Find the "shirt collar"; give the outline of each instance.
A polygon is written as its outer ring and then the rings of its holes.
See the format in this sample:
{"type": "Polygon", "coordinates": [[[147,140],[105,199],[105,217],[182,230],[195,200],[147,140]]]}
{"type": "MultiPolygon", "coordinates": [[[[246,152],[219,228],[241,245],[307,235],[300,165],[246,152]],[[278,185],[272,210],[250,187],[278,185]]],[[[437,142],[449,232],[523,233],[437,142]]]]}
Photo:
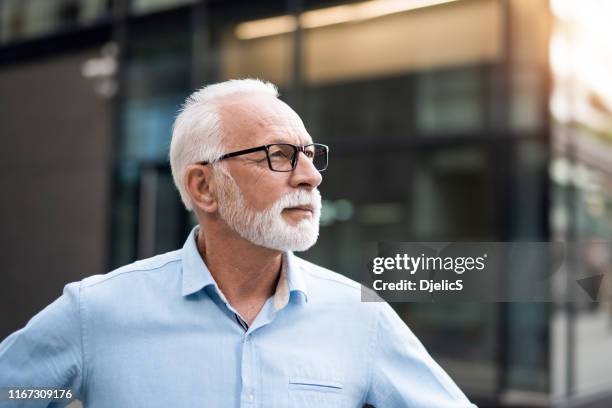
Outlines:
{"type": "Polygon", "coordinates": [[[196,242],[196,236],[200,226],[196,226],[191,231],[182,249],[181,257],[182,263],[182,295],[186,296],[194,293],[209,285],[215,285],[215,281],[199,253],[196,242]]]}
{"type": "MultiPolygon", "coordinates": [[[[210,272],[202,258],[197,248],[196,237],[200,227],[196,225],[191,231],[182,249],[181,257],[182,261],[182,295],[185,296],[195,293],[210,285],[214,285],[218,292],[222,295],[215,282],[210,272]]],[[[288,303],[291,293],[296,292],[296,295],[301,294],[301,298],[303,302],[307,302],[308,295],[305,283],[300,266],[292,252],[288,251],[283,254],[283,265],[274,296],[273,302],[276,310],[280,310],[288,303]]]]}

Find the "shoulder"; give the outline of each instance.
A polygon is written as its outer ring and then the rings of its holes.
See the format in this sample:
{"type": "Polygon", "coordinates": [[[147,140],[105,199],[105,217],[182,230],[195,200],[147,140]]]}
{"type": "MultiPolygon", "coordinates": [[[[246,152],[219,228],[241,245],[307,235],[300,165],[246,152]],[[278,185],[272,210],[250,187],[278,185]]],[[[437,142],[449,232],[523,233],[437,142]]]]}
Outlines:
{"type": "Polygon", "coordinates": [[[124,286],[128,286],[133,288],[133,284],[141,284],[153,280],[161,278],[165,274],[178,272],[177,270],[181,264],[181,257],[180,250],[176,250],[148,258],[139,260],[121,267],[105,274],[100,274],[87,277],[80,282],[80,288],[88,292],[103,291],[111,287],[115,290],[119,287],[124,286]]]}
{"type": "Polygon", "coordinates": [[[295,261],[301,272],[305,280],[308,289],[309,297],[313,296],[320,299],[339,301],[344,300],[357,301],[361,303],[379,303],[370,301],[375,300],[379,300],[371,290],[358,282],[341,274],[298,257],[294,256],[295,261]]]}
{"type": "Polygon", "coordinates": [[[362,285],[355,281],[345,276],[296,256],[296,262],[304,276],[309,280],[320,282],[342,287],[348,290],[360,290],[362,285]]]}

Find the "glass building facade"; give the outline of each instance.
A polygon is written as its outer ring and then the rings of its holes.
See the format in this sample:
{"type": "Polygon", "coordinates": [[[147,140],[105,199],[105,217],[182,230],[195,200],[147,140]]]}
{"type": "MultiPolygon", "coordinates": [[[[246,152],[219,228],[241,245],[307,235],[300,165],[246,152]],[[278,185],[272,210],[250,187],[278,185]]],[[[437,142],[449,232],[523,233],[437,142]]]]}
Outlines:
{"type": "MultiPolygon", "coordinates": [[[[354,253],[364,241],[534,241],[596,239],[609,241],[612,230],[612,93],[603,75],[597,77],[605,83],[583,84],[580,79],[593,73],[567,69],[567,61],[582,60],[581,35],[590,16],[575,20],[576,11],[562,1],[528,0],[471,0],[412,2],[360,1],[80,0],[5,0],[0,2],[0,63],[16,66],[37,59],[36,51],[51,59],[83,47],[94,51],[83,60],[80,75],[89,80],[97,96],[110,106],[109,186],[104,255],[107,270],[144,257],[179,247],[195,219],[184,210],[173,185],[167,158],[172,122],[184,98],[201,85],[231,78],[258,77],[276,83],[283,98],[299,113],[315,141],[330,145],[332,157],[321,188],[324,202],[320,243],[303,255],[308,259],[355,279],[360,260],[354,253]],[[574,117],[584,109],[580,102],[596,112],[589,116],[574,117]]],[[[579,405],[612,393],[612,363],[605,352],[612,344],[611,309],[603,302],[583,305],[543,303],[392,304],[432,354],[479,406],[552,406],[558,403],[579,405]]],[[[610,247],[595,248],[597,263],[577,266],[610,272],[610,247]]],[[[610,58],[602,51],[591,56],[593,65],[610,58]]]]}

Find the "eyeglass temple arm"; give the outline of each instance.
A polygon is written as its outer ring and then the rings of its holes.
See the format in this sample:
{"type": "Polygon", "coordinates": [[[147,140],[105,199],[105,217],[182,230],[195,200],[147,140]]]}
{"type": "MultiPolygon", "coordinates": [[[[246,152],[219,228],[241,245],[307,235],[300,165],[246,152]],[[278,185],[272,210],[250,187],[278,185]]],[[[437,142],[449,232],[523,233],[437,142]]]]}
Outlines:
{"type": "MultiPolygon", "coordinates": [[[[265,146],[261,146],[247,149],[233,152],[225,154],[221,156],[215,160],[213,161],[220,161],[229,158],[254,152],[258,151],[267,150],[268,146],[264,145],[265,146]]],[[[211,163],[211,161],[201,161],[203,162],[199,162],[199,164],[206,165],[211,163]]]]}

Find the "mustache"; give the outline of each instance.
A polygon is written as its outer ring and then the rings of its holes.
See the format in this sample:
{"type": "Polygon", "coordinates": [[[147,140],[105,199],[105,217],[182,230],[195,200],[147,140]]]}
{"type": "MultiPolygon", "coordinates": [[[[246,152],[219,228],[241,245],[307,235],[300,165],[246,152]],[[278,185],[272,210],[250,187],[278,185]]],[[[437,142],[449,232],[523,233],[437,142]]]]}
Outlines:
{"type": "Polygon", "coordinates": [[[321,209],[321,195],[318,189],[308,190],[302,189],[294,192],[288,193],[278,200],[274,206],[279,212],[286,208],[301,206],[308,206],[312,207],[314,213],[319,213],[321,209]]]}

